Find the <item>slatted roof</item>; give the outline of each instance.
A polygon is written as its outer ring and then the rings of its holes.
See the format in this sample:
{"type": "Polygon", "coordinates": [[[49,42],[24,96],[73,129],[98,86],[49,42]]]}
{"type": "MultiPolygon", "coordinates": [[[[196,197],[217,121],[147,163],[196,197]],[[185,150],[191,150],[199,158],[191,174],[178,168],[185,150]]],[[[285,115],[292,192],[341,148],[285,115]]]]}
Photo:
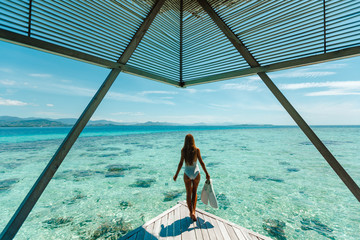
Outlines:
{"type": "Polygon", "coordinates": [[[186,86],[237,77],[265,71],[270,71],[330,60],[360,54],[360,0],[301,0],[297,1],[277,0],[196,0],[105,0],[91,1],[69,0],[65,1],[55,0],[1,0],[0,5],[0,39],[88,62],[110,68],[120,68],[126,72],[175,85],[186,86]],[[234,46],[224,32],[204,8],[204,4],[208,4],[211,8],[254,57],[260,66],[251,67],[234,46]],[[136,45],[136,49],[127,62],[118,61],[142,24],[156,4],[162,7],[146,31],[145,36],[136,45]]]}

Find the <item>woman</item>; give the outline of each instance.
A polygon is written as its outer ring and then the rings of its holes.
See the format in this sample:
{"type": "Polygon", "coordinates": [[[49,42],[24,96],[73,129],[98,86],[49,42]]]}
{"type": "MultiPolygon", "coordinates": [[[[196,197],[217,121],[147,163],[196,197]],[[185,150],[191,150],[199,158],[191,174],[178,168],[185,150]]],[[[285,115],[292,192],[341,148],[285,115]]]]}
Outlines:
{"type": "Polygon", "coordinates": [[[173,178],[175,182],[185,160],[184,182],[186,187],[187,199],[186,197],[188,208],[189,208],[190,216],[193,221],[197,220],[195,213],[197,198],[197,190],[200,179],[200,175],[199,168],[197,165],[197,159],[198,159],[206,175],[206,179],[210,181],[210,176],[207,171],[204,163],[201,157],[200,150],[195,146],[195,142],[194,138],[191,134],[187,134],[185,138],[184,145],[181,151],[181,158],[178,167],[177,171],[173,178]]]}

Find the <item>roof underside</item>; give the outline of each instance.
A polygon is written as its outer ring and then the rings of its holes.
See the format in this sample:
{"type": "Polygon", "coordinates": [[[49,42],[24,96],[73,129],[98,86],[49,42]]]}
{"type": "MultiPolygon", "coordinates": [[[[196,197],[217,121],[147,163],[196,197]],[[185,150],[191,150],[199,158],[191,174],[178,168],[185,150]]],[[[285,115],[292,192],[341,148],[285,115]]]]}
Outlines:
{"type": "Polygon", "coordinates": [[[253,56],[260,66],[251,67],[223,32],[198,2],[194,0],[166,0],[128,61],[124,62],[119,61],[140,27],[158,1],[154,0],[119,0],[77,1],[43,0],[39,1],[27,0],[0,0],[0,39],[111,68],[121,67],[123,71],[175,85],[192,85],[248,75],[264,71],[271,71],[288,68],[356,55],[360,55],[360,0],[312,0],[286,1],[272,0],[264,1],[208,0],[210,6],[253,56]]]}

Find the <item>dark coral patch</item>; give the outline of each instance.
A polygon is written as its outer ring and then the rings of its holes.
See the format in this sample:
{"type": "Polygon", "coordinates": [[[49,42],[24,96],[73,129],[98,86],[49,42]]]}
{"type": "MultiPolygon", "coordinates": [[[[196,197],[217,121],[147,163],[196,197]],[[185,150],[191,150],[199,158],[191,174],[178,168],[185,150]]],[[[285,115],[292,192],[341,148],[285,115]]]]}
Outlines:
{"type": "Polygon", "coordinates": [[[104,158],[112,157],[116,157],[120,154],[113,153],[110,153],[106,154],[101,154],[97,156],[104,158]]]}
{"type": "Polygon", "coordinates": [[[132,166],[128,164],[113,164],[106,166],[106,167],[109,172],[113,172],[129,170],[137,169],[141,169],[141,167],[139,166],[132,166]]]}
{"type": "Polygon", "coordinates": [[[93,240],[100,239],[98,238],[105,239],[117,239],[124,235],[131,230],[132,230],[132,228],[131,224],[127,222],[122,218],[119,220],[111,221],[101,224],[94,232],[89,239],[93,240]]]}
{"type": "Polygon", "coordinates": [[[63,203],[69,205],[74,204],[79,200],[86,198],[86,195],[84,195],[79,192],[78,192],[75,196],[67,200],[63,201],[63,203]]]}
{"type": "Polygon", "coordinates": [[[119,204],[120,208],[124,210],[127,209],[127,208],[132,206],[132,203],[127,201],[121,201],[119,204]]]}
{"type": "Polygon", "coordinates": [[[165,202],[174,200],[175,199],[179,197],[183,194],[183,191],[175,190],[176,191],[171,191],[164,193],[164,197],[165,196],[163,201],[165,202]]]}
{"type": "Polygon", "coordinates": [[[265,219],[263,225],[263,229],[268,232],[268,234],[278,240],[286,240],[286,237],[284,229],[286,226],[285,222],[279,220],[273,219],[265,219]]]}
{"type": "Polygon", "coordinates": [[[105,174],[105,177],[108,178],[123,177],[125,176],[124,171],[120,171],[116,172],[109,172],[105,174]]]}
{"type": "Polygon", "coordinates": [[[68,224],[68,223],[72,222],[73,218],[71,217],[60,217],[56,218],[52,218],[42,222],[48,224],[44,227],[52,228],[56,228],[61,227],[68,224]]]}
{"type": "Polygon", "coordinates": [[[284,180],[280,178],[271,177],[267,176],[261,177],[263,176],[256,176],[252,175],[248,177],[250,179],[254,181],[264,181],[264,180],[277,182],[281,183],[285,181],[284,180]]]}
{"type": "Polygon", "coordinates": [[[206,166],[208,167],[212,167],[217,166],[221,164],[220,162],[209,162],[211,163],[207,163],[206,166]]]}
{"type": "Polygon", "coordinates": [[[146,179],[137,179],[135,183],[130,185],[130,187],[136,187],[147,188],[151,187],[151,186],[155,181],[156,183],[156,180],[152,178],[148,178],[146,179]]]}
{"type": "Polygon", "coordinates": [[[297,168],[287,168],[287,171],[290,172],[298,172],[301,170],[297,168]]]}
{"type": "Polygon", "coordinates": [[[222,209],[226,210],[226,209],[230,207],[231,204],[229,199],[227,198],[225,194],[221,193],[217,194],[216,193],[216,198],[218,202],[219,208],[222,209]]]}
{"type": "Polygon", "coordinates": [[[306,231],[308,230],[312,230],[316,232],[321,235],[330,239],[336,239],[331,235],[330,235],[333,231],[334,230],[319,221],[320,220],[314,219],[304,218],[300,221],[301,223],[301,229],[306,231]]]}
{"type": "Polygon", "coordinates": [[[13,178],[11,179],[7,179],[0,181],[0,193],[4,191],[9,190],[12,186],[18,182],[19,182],[19,179],[17,178],[13,178]]]}

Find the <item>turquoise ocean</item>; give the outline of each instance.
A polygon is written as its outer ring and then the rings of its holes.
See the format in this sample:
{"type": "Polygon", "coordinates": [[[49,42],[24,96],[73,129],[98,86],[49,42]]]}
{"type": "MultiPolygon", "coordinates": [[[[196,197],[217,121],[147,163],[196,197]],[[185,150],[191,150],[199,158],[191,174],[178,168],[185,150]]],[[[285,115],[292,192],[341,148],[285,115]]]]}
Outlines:
{"type": "MultiPolygon", "coordinates": [[[[76,142],[14,239],[115,239],[128,231],[137,227],[185,199],[185,189],[182,179],[183,169],[176,183],[172,179],[178,165],[185,135],[192,132],[213,181],[219,204],[219,209],[213,209],[198,201],[198,207],[213,214],[259,233],[275,239],[360,239],[360,204],[297,126],[234,126],[230,127],[180,126],[109,126],[107,127],[87,127],[76,142]]],[[[3,229],[71,128],[0,128],[0,230],[3,229]]],[[[356,126],[335,127],[315,126],[314,130],[355,181],[360,185],[360,127],[356,126]]],[[[198,191],[199,195],[205,178],[201,169],[202,177],[198,191]]]]}

